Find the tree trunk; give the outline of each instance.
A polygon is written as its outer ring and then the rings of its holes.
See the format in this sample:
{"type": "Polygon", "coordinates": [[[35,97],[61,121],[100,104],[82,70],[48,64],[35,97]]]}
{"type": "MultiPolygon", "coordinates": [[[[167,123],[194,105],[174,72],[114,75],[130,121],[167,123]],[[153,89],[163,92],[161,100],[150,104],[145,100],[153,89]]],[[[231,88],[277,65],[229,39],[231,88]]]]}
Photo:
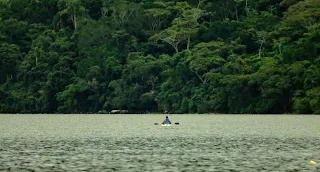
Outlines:
{"type": "Polygon", "coordinates": [[[278,45],[280,55],[281,53],[282,55],[282,51],[281,48],[282,44],[281,41],[278,45]]]}
{"type": "Polygon", "coordinates": [[[236,19],[238,22],[238,14],[237,3],[236,6],[236,19]]]}
{"type": "Polygon", "coordinates": [[[206,79],[202,79],[202,78],[198,73],[196,70],[195,72],[198,77],[202,82],[202,83],[206,83],[206,79]]]}
{"type": "Polygon", "coordinates": [[[259,51],[259,58],[261,58],[261,53],[264,42],[265,41],[263,41],[260,46],[259,51]]]}
{"type": "Polygon", "coordinates": [[[176,52],[177,54],[178,52],[178,47],[177,46],[173,46],[176,52]]]}
{"type": "Polygon", "coordinates": [[[249,11],[248,8],[248,0],[246,0],[246,7],[245,8],[246,14],[247,16],[249,11]]]}
{"type": "Polygon", "coordinates": [[[201,81],[202,83],[206,83],[207,80],[206,79],[202,79],[201,75],[199,75],[199,73],[197,71],[192,69],[193,68],[189,68],[190,70],[196,74],[201,81]]]}
{"type": "Polygon", "coordinates": [[[74,27],[76,31],[77,28],[77,22],[75,13],[73,17],[74,19],[74,27]]]}

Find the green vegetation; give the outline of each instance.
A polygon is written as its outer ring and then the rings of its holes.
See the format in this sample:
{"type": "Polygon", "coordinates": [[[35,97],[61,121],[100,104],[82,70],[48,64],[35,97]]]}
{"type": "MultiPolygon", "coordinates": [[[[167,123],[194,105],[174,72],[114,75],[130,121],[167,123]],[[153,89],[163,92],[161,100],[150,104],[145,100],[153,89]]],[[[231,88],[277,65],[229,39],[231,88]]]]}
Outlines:
{"type": "Polygon", "coordinates": [[[96,113],[101,110],[126,109],[133,113],[154,112],[167,110],[174,113],[307,113],[320,114],[320,4],[318,0],[137,0],[0,0],[0,113],[96,113]]]}

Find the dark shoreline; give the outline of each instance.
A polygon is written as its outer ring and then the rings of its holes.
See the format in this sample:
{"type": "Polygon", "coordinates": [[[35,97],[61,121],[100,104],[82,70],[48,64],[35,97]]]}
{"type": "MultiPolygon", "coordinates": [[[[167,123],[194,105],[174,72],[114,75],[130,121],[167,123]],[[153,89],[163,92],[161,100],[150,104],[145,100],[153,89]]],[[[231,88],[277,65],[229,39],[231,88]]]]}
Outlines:
{"type": "MultiPolygon", "coordinates": [[[[0,113],[0,115],[167,115],[163,113],[130,113],[122,114],[98,113],[0,113]]],[[[294,116],[298,116],[315,115],[315,116],[320,115],[320,114],[287,114],[289,113],[281,114],[229,114],[211,113],[200,113],[202,114],[196,113],[187,113],[183,114],[177,113],[171,113],[173,114],[168,114],[169,116],[172,115],[236,115],[258,115],[256,116],[263,115],[272,115],[279,116],[283,115],[294,116]]]]}

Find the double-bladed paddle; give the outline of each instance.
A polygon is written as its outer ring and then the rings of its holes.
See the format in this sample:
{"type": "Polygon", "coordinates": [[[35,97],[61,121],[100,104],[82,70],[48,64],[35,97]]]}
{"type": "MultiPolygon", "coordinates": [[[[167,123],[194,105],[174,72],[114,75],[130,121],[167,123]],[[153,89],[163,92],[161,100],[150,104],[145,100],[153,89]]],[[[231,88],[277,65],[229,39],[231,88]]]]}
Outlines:
{"type": "MultiPolygon", "coordinates": [[[[178,125],[179,125],[179,122],[176,122],[173,124],[178,125]]],[[[154,123],[154,125],[159,125],[159,123],[154,123]]]]}

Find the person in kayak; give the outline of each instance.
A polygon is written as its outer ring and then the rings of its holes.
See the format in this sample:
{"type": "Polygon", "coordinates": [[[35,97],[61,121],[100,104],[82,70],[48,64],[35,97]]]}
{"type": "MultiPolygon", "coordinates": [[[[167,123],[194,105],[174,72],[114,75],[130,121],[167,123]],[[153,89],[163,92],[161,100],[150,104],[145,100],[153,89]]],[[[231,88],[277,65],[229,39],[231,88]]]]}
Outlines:
{"type": "Polygon", "coordinates": [[[171,124],[171,122],[168,117],[168,112],[166,110],[166,119],[162,121],[161,125],[162,124],[171,124]]]}
{"type": "Polygon", "coordinates": [[[162,121],[161,125],[162,124],[171,124],[171,122],[168,117],[167,115],[166,118],[166,119],[162,121]]]}

